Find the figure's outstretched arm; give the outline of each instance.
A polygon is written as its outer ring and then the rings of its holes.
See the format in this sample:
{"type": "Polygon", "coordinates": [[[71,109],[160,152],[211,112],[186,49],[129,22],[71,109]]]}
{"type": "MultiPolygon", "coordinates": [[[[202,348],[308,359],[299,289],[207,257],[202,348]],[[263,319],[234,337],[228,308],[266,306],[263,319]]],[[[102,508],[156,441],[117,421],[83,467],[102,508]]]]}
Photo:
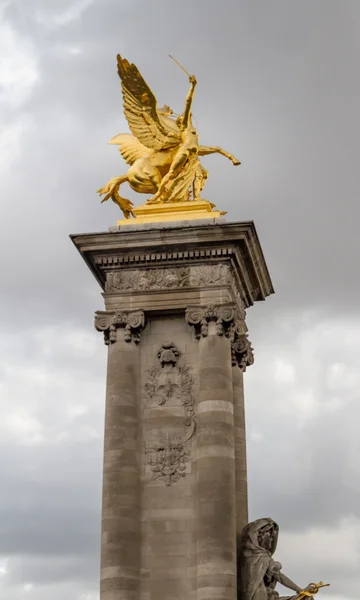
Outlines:
{"type": "Polygon", "coordinates": [[[285,575],[281,572],[279,572],[277,576],[279,583],[288,588],[298,593],[303,590],[302,589],[302,588],[298,586],[291,580],[285,575]]]}
{"type": "Polygon", "coordinates": [[[197,81],[195,76],[191,75],[189,78],[190,84],[191,84],[190,88],[186,97],[184,113],[183,112],[183,117],[181,125],[181,130],[183,131],[187,128],[189,121],[191,109],[192,104],[196,85],[197,85],[197,81]]]}
{"type": "Polygon", "coordinates": [[[220,147],[199,146],[198,153],[199,156],[203,156],[211,154],[218,153],[224,156],[233,162],[234,165],[239,165],[241,164],[239,160],[231,154],[225,151],[220,147]]]}

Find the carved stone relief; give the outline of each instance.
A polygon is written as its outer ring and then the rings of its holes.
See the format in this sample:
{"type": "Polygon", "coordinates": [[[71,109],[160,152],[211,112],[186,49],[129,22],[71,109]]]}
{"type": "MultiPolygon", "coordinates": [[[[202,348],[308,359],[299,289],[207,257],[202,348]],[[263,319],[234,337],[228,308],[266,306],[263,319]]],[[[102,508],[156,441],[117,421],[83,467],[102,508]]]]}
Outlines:
{"type": "Polygon", "coordinates": [[[190,266],[179,267],[137,269],[123,269],[119,271],[112,271],[107,274],[106,287],[106,292],[127,291],[140,291],[202,286],[206,285],[223,285],[230,284],[232,280],[230,265],[221,263],[206,265],[203,264],[190,266]]]}
{"type": "Polygon", "coordinates": [[[177,481],[182,477],[185,477],[186,462],[190,461],[190,450],[186,445],[185,440],[178,439],[177,441],[172,442],[168,436],[167,440],[161,441],[158,445],[151,448],[146,451],[149,455],[148,463],[153,474],[153,479],[164,479],[165,485],[169,486],[177,481]]]}
{"type": "Polygon", "coordinates": [[[232,278],[229,264],[218,263],[217,264],[207,265],[198,265],[190,267],[190,286],[216,285],[223,285],[231,283],[232,278]]]}
{"type": "Polygon", "coordinates": [[[175,268],[155,269],[126,269],[108,273],[107,278],[106,291],[133,291],[160,290],[160,289],[184,287],[189,285],[189,267],[173,267],[175,268]]]}
{"type": "Polygon", "coordinates": [[[147,399],[155,401],[162,406],[175,399],[180,401],[185,410],[184,426],[187,430],[187,435],[183,438],[178,438],[173,442],[167,434],[166,441],[162,440],[158,443],[146,449],[148,457],[148,463],[155,479],[160,478],[164,480],[167,486],[185,476],[186,461],[190,460],[190,451],[187,444],[195,432],[194,407],[195,397],[193,391],[194,383],[190,368],[187,364],[177,365],[180,353],[173,342],[164,342],[157,354],[158,363],[148,370],[148,377],[144,387],[144,394],[147,399]]]}
{"type": "Polygon", "coordinates": [[[121,312],[117,311],[113,312],[105,311],[97,311],[95,315],[95,330],[104,332],[104,336],[105,344],[108,345],[117,341],[118,328],[124,328],[124,340],[131,343],[132,339],[136,343],[140,343],[140,333],[145,325],[145,318],[144,311],[139,311],[125,312],[121,312]]]}

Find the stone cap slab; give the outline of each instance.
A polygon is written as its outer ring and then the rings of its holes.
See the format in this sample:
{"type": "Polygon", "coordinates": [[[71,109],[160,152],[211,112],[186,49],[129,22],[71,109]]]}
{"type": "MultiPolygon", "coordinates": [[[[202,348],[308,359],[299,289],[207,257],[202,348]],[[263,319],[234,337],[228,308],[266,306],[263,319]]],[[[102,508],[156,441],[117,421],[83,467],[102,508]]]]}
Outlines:
{"type": "Polygon", "coordinates": [[[273,287],[257,233],[253,221],[239,222],[232,223],[217,219],[210,223],[205,219],[200,221],[144,224],[112,228],[107,232],[79,234],[69,236],[104,291],[105,289],[107,272],[129,268],[161,268],[220,262],[229,262],[241,284],[245,306],[250,306],[256,301],[260,301],[274,293],[273,287]]]}

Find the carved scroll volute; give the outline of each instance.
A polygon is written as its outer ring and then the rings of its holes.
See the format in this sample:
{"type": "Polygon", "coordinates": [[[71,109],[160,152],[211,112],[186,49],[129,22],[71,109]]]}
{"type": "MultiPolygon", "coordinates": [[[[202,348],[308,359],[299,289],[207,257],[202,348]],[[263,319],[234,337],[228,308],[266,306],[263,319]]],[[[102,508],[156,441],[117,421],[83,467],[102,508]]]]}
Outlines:
{"type": "Polygon", "coordinates": [[[124,329],[124,341],[129,342],[133,341],[136,343],[140,343],[140,333],[145,325],[145,316],[143,311],[119,312],[97,311],[95,315],[95,330],[104,332],[104,336],[105,344],[108,345],[117,341],[118,329],[120,327],[124,329]]]}
{"type": "Polygon", "coordinates": [[[190,325],[194,326],[195,332],[195,337],[199,339],[208,335],[210,322],[215,322],[216,326],[216,334],[220,336],[225,335],[229,338],[231,331],[231,325],[233,324],[235,317],[235,305],[228,304],[216,306],[212,305],[205,306],[192,306],[187,308],[185,316],[186,322],[190,325]]]}
{"type": "Polygon", "coordinates": [[[235,339],[232,343],[232,362],[233,366],[238,365],[240,369],[245,372],[247,367],[252,365],[254,362],[254,356],[253,349],[249,340],[246,334],[242,334],[235,337],[235,339]]]}

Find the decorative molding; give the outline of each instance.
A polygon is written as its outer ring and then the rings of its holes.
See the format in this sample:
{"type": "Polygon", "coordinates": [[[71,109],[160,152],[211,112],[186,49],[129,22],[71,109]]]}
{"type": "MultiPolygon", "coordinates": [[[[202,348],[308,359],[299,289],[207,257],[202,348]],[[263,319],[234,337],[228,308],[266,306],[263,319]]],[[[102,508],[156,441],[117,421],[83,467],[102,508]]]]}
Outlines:
{"type": "Polygon", "coordinates": [[[224,304],[216,306],[215,305],[201,306],[191,306],[186,309],[185,318],[187,323],[195,327],[195,337],[198,339],[208,336],[209,322],[216,322],[216,332],[218,336],[226,335],[228,338],[233,332],[233,326],[236,314],[236,309],[235,304],[224,304]]]}
{"type": "Polygon", "coordinates": [[[254,356],[253,349],[249,340],[246,333],[241,335],[237,335],[231,345],[232,355],[232,362],[233,366],[237,365],[245,372],[247,367],[254,364],[254,356]]]}
{"type": "Polygon", "coordinates": [[[145,325],[145,315],[143,311],[137,310],[138,311],[126,312],[122,312],[116,311],[112,312],[108,311],[97,311],[95,314],[95,330],[104,332],[104,336],[105,344],[108,345],[117,341],[117,331],[120,327],[124,328],[124,339],[127,343],[133,341],[138,344],[140,341],[140,333],[145,325]]]}
{"type": "Polygon", "coordinates": [[[188,261],[214,258],[218,259],[224,257],[232,257],[237,250],[233,245],[228,247],[200,249],[177,251],[137,253],[128,253],[116,256],[112,255],[104,256],[96,256],[94,259],[94,264],[99,267],[107,268],[108,269],[118,265],[131,264],[129,265],[140,264],[141,265],[175,261],[188,261]]]}

